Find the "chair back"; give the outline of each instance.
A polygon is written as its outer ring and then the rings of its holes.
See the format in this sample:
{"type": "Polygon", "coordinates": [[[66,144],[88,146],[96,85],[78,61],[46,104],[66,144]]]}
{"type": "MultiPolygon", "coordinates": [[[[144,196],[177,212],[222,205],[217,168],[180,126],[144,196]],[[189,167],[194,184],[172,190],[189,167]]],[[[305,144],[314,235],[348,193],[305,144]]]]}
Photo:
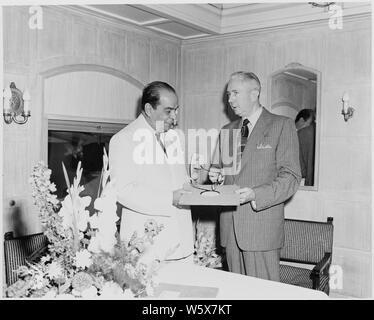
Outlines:
{"type": "Polygon", "coordinates": [[[285,219],[285,244],[281,251],[280,256],[281,260],[285,261],[300,262],[314,264],[318,263],[324,256],[325,252],[329,252],[332,253],[333,243],[333,218],[329,217],[326,222],[305,221],[303,220],[285,219]]]}
{"type": "Polygon", "coordinates": [[[8,286],[14,283],[17,279],[17,274],[13,271],[19,268],[18,267],[26,264],[26,259],[33,253],[37,250],[44,247],[48,245],[47,237],[42,233],[33,234],[25,236],[14,238],[12,233],[7,232],[4,237],[4,256],[5,260],[6,282],[8,286]]]}

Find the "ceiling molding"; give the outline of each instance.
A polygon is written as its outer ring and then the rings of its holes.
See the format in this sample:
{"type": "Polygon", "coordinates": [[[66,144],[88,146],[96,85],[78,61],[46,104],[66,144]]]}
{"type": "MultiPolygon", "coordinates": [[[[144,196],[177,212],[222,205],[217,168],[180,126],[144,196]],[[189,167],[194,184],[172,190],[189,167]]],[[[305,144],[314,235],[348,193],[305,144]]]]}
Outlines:
{"type": "MultiPolygon", "coordinates": [[[[210,41],[214,41],[221,40],[224,42],[232,40],[232,41],[236,41],[236,39],[240,39],[244,40],[245,37],[248,37],[255,41],[261,41],[261,34],[266,34],[271,33],[282,30],[299,30],[314,27],[326,27],[326,19],[322,20],[305,21],[300,23],[294,23],[286,25],[277,25],[279,26],[261,28],[244,31],[229,33],[218,35],[214,35],[202,38],[198,38],[189,40],[183,40],[182,47],[186,47],[198,43],[204,43],[208,45],[210,41]],[[253,36],[259,36],[254,40],[253,36]]],[[[365,13],[356,15],[352,15],[344,18],[344,23],[359,22],[368,22],[371,17],[371,13],[365,13]]],[[[367,26],[371,31],[371,25],[367,26]]]]}
{"type": "Polygon", "coordinates": [[[219,34],[221,31],[221,19],[220,15],[213,11],[208,7],[194,4],[174,4],[170,5],[166,4],[158,4],[156,5],[149,4],[145,5],[134,5],[132,6],[167,18],[181,23],[191,27],[205,32],[209,34],[219,34]]]}
{"type": "Polygon", "coordinates": [[[140,26],[153,26],[159,24],[165,23],[171,21],[169,20],[164,18],[160,18],[158,19],[150,20],[145,22],[139,23],[137,24],[140,26]]]}
{"type": "MultiPolygon", "coordinates": [[[[214,36],[214,34],[224,34],[285,26],[322,20],[327,21],[331,15],[322,8],[316,8],[307,3],[291,3],[246,3],[238,4],[222,5],[223,10],[210,4],[203,4],[143,5],[135,6],[159,15],[165,15],[170,19],[185,24],[203,31],[209,36],[214,36]]],[[[371,12],[371,4],[367,2],[356,2],[354,3],[341,3],[343,10],[343,18],[353,15],[359,15],[371,12]]]]}
{"type": "MultiPolygon", "coordinates": [[[[248,6],[247,10],[242,9],[240,12],[228,16],[224,13],[222,18],[221,33],[228,33],[239,32],[245,30],[252,30],[275,27],[284,25],[288,25],[313,21],[323,20],[327,22],[332,14],[328,12],[325,12],[323,8],[315,8],[309,5],[305,7],[305,3],[295,3],[293,4],[285,4],[281,5],[267,4],[262,4],[257,6],[256,10],[251,10],[251,6],[248,6]]],[[[349,6],[344,6],[343,11],[343,19],[348,16],[370,12],[371,8],[370,4],[364,3],[356,3],[349,6]]],[[[241,8],[232,8],[236,10],[241,8]]]]}
{"type": "MultiPolygon", "coordinates": [[[[306,2],[299,2],[281,3],[249,3],[215,4],[204,3],[192,4],[154,4],[150,3],[134,4],[117,4],[119,10],[110,9],[107,4],[107,12],[105,6],[97,8],[89,5],[69,6],[101,18],[110,19],[120,24],[125,24],[135,26],[140,30],[154,32],[161,36],[177,39],[181,41],[193,39],[197,42],[199,38],[205,39],[218,36],[223,38],[227,35],[231,37],[252,31],[259,32],[266,29],[273,30],[295,26],[302,27],[311,23],[325,23],[328,27],[328,21],[332,14],[323,8],[314,7],[306,2]],[[137,18],[138,11],[140,16],[144,14],[148,14],[148,21],[137,18]],[[169,22],[174,24],[166,28],[161,25],[169,22]],[[190,27],[190,33],[182,32],[190,27]]],[[[371,15],[371,2],[350,2],[348,3],[336,3],[342,7],[343,22],[365,15],[371,15]]]]}
{"type": "Polygon", "coordinates": [[[155,36],[161,39],[171,41],[175,43],[179,43],[182,39],[178,37],[168,35],[155,30],[151,30],[151,28],[142,26],[136,22],[131,22],[132,20],[105,11],[86,5],[64,5],[62,6],[53,6],[53,8],[58,10],[65,11],[69,11],[73,12],[77,14],[82,14],[88,16],[93,16],[98,19],[114,25],[120,28],[128,31],[131,30],[144,34],[148,36],[155,36]]]}
{"type": "Polygon", "coordinates": [[[281,8],[288,8],[293,7],[299,5],[305,5],[305,3],[254,3],[250,4],[245,4],[241,6],[239,6],[228,8],[222,10],[222,18],[224,19],[231,16],[244,15],[251,15],[260,12],[267,12],[269,15],[270,11],[272,11],[281,8]]]}
{"type": "MultiPolygon", "coordinates": [[[[103,15],[123,21],[127,22],[133,25],[140,25],[137,21],[129,18],[124,17],[120,15],[100,9],[96,7],[93,7],[89,5],[80,5],[79,7],[84,9],[88,11],[92,11],[103,15]]],[[[73,7],[72,5],[71,7],[73,7]]]]}
{"type": "Polygon", "coordinates": [[[153,30],[158,31],[158,32],[167,34],[171,36],[179,38],[183,40],[193,39],[196,38],[200,38],[207,35],[203,33],[190,36],[182,36],[178,34],[174,33],[170,31],[159,28],[156,25],[147,27],[153,30]]]}

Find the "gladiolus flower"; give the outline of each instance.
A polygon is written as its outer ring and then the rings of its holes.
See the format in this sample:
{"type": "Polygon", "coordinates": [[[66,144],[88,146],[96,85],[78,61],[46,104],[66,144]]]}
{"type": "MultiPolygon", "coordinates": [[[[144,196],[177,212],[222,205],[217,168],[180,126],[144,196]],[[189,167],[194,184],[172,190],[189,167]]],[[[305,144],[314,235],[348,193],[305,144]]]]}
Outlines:
{"type": "Polygon", "coordinates": [[[48,275],[52,278],[56,279],[62,276],[63,276],[63,269],[61,265],[57,262],[52,262],[49,266],[48,271],[48,275]]]}
{"type": "Polygon", "coordinates": [[[75,262],[76,266],[83,269],[90,266],[92,263],[91,254],[88,250],[84,249],[84,250],[79,251],[76,253],[75,262]]]}

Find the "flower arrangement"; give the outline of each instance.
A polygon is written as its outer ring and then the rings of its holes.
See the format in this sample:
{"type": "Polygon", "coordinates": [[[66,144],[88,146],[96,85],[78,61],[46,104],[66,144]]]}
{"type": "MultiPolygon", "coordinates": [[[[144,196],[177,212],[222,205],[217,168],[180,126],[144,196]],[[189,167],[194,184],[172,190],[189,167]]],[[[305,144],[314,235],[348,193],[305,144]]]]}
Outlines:
{"type": "Polygon", "coordinates": [[[198,265],[207,267],[212,268],[218,268],[222,267],[222,260],[221,256],[216,253],[215,238],[214,232],[209,232],[208,228],[202,224],[198,220],[196,224],[196,238],[194,246],[194,263],[198,265]]]}
{"type": "Polygon", "coordinates": [[[148,264],[142,263],[140,257],[148,251],[153,244],[154,238],[162,231],[163,227],[150,218],[145,224],[144,235],[134,234],[128,243],[120,241],[115,222],[119,219],[116,213],[116,193],[114,187],[115,181],[110,179],[110,175],[107,155],[104,149],[103,166],[99,189],[99,195],[94,204],[95,212],[91,217],[86,209],[91,202],[91,196],[81,197],[80,193],[85,189],[80,184],[83,169],[79,163],[74,180],[71,186],[64,165],[63,168],[69,192],[61,204],[53,193],[56,189],[54,184],[50,182],[51,171],[42,161],[34,167],[30,180],[34,202],[39,210],[40,220],[49,244],[47,253],[37,261],[30,263],[17,269],[18,280],[6,289],[6,297],[23,297],[56,299],[85,298],[96,298],[125,299],[137,297],[152,296],[155,283],[153,277],[160,265],[160,261],[152,261],[148,264]]]}

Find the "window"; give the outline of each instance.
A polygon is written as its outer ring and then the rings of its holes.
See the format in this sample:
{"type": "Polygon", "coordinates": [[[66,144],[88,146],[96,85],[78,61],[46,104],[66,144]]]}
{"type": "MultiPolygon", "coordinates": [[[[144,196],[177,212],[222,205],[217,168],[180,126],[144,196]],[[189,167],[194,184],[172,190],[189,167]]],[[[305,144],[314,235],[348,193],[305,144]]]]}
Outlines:
{"type": "MultiPolygon", "coordinates": [[[[76,173],[79,160],[83,169],[81,183],[85,188],[81,196],[89,195],[94,200],[97,196],[103,163],[103,155],[104,149],[109,153],[109,141],[114,134],[123,128],[126,124],[62,120],[52,120],[50,119],[48,123],[48,167],[52,170],[51,179],[56,185],[58,199],[63,199],[67,193],[67,187],[62,167],[62,163],[64,163],[71,184],[76,173]]],[[[88,210],[93,213],[93,200],[88,210]]]]}

